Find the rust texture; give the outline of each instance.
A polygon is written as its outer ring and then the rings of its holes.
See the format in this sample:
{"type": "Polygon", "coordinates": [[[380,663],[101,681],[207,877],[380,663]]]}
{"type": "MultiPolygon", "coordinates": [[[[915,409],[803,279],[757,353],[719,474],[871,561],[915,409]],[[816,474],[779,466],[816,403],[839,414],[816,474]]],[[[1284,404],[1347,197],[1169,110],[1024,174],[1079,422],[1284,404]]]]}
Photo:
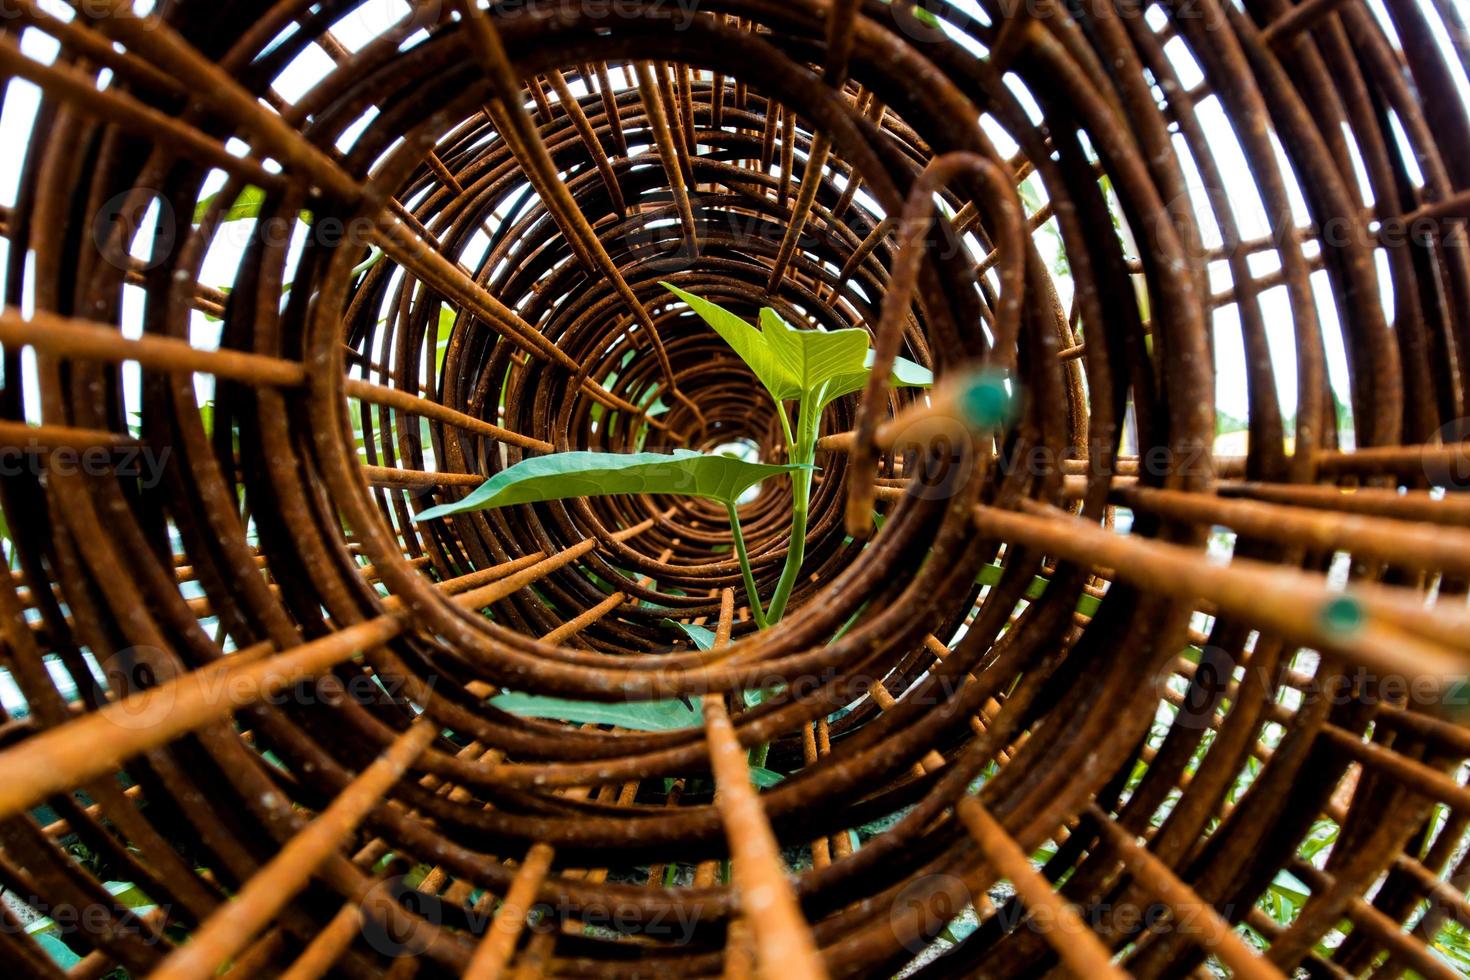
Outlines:
{"type": "MultiPolygon", "coordinates": [[[[1,213],[0,368],[0,693],[0,961],[18,977],[751,976],[1460,976],[1452,940],[1470,930],[1470,684],[1470,240],[1470,33],[1455,0],[883,2],[879,0],[472,0],[84,3],[12,0],[0,24],[3,115],[31,136],[2,150],[19,178],[1,213]],[[754,319],[764,305],[803,327],[868,329],[881,369],[824,417],[802,570],[784,621],[756,629],[722,505],[691,498],[610,495],[413,521],[523,458],[564,450],[710,449],[741,440],[779,461],[782,421],[745,363],[664,289],[662,279],[754,319]],[[1006,379],[1015,409],[993,432],[964,427],[964,382],[978,370],[1006,379]],[[608,706],[605,718],[530,718],[505,693],[608,706]],[[896,355],[934,370],[929,394],[884,381],[896,355]],[[1216,404],[1244,404],[1244,433],[1225,440],[1216,404]],[[627,706],[648,702],[671,724],[639,726],[627,706]],[[671,620],[709,629],[707,650],[671,620]]],[[[786,554],[792,490],[783,477],[740,508],[757,586],[774,588],[786,554]]]]}

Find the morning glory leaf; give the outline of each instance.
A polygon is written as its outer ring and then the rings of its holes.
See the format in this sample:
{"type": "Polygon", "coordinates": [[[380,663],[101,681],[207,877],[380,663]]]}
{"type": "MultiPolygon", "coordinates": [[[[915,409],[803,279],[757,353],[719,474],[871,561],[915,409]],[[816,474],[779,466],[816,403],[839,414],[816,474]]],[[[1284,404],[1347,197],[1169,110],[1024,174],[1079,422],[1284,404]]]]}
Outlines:
{"type": "Polygon", "coordinates": [[[822,401],[831,400],[823,394],[835,381],[846,385],[859,376],[865,382],[867,374],[865,359],[869,349],[869,339],[866,331],[856,328],[828,331],[813,329],[797,329],[790,326],[771,308],[765,308],[760,311],[762,334],[784,368],[795,377],[802,397],[813,397],[822,401]]]}
{"type": "MultiPolygon", "coordinates": [[[[932,372],[927,368],[911,360],[896,356],[892,371],[890,382],[894,387],[931,387],[934,380],[932,372]]],[[[877,352],[870,350],[865,360],[865,367],[871,370],[877,352]]]]}
{"type": "MultiPolygon", "coordinates": [[[[823,407],[842,396],[859,391],[866,387],[877,353],[870,348],[866,353],[862,370],[831,379],[821,393],[820,405],[823,407]]],[[[890,383],[894,388],[911,387],[930,387],[933,383],[933,375],[928,369],[908,359],[896,357],[890,377],[890,383]]]]}
{"type": "MultiPolygon", "coordinates": [[[[759,330],[724,308],[664,282],[664,286],[688,304],[747,364],[778,402],[811,396],[820,408],[841,396],[864,388],[875,356],[866,331],[854,327],[833,331],[791,328],[772,308],[761,309],[759,330]]],[[[933,384],[932,371],[901,356],[895,362],[890,382],[897,387],[927,387],[933,384]]]]}
{"type": "Polygon", "coordinates": [[[460,501],[429,508],[416,516],[418,522],[463,512],[560,499],[621,494],[671,494],[710,498],[733,506],[746,489],[766,479],[804,468],[793,464],[768,464],[680,449],[671,454],[649,453],[605,453],[574,451],[526,459],[495,475],[460,501]]]}
{"type": "Polygon", "coordinates": [[[683,631],[692,642],[698,650],[705,651],[713,649],[716,636],[715,632],[704,626],[669,620],[674,625],[683,631]]]}
{"type": "Polygon", "coordinates": [[[724,340],[747,365],[777,401],[795,399],[801,394],[796,374],[779,357],[763,333],[736,315],[715,304],[664,282],[660,283],[689,306],[724,340]]]}
{"type": "Polygon", "coordinates": [[[605,724],[636,731],[668,731],[701,726],[703,722],[700,711],[677,700],[611,703],[580,701],[518,693],[503,693],[491,699],[489,705],[518,716],[571,722],[581,724],[605,724]]]}

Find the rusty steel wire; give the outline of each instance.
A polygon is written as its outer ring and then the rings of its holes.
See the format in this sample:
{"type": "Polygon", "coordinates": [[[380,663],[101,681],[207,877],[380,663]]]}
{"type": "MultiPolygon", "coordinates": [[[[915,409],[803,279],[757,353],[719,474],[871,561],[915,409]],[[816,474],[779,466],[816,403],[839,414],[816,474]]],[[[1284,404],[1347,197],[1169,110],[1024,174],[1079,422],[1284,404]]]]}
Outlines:
{"type": "MultiPolygon", "coordinates": [[[[0,620],[0,958],[14,976],[653,976],[1460,976],[1470,880],[1470,609],[1470,251],[1470,32],[1455,0],[1176,0],[1162,3],[555,0],[234,3],[11,0],[0,23],[1,124],[29,137],[1,151],[20,174],[3,213],[0,620]],[[785,620],[756,629],[722,506],[692,497],[603,496],[413,520],[520,460],[557,451],[743,447],[779,461],[783,423],[749,368],[659,283],[667,281],[753,320],[764,305],[805,328],[869,330],[881,370],[824,416],[804,562],[785,620]],[[1003,377],[1016,409],[996,432],[963,427],[960,377],[1003,377]],[[530,717],[505,692],[618,708],[599,721],[530,717]],[[899,354],[934,370],[933,392],[889,388],[885,367],[899,354]],[[1219,440],[1221,395],[1249,406],[1236,445],[1219,440]],[[648,703],[683,723],[638,727],[626,706],[648,703]],[[712,631],[704,650],[678,624],[712,631]]],[[[740,507],[757,585],[772,590],[785,560],[793,490],[783,478],[740,507]]]]}

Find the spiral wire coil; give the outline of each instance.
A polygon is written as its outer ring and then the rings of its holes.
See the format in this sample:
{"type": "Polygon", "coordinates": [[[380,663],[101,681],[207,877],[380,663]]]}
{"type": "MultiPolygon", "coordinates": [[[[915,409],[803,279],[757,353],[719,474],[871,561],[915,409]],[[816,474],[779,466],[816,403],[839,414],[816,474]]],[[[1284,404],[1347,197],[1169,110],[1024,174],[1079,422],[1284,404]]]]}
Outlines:
{"type": "MultiPolygon", "coordinates": [[[[1346,975],[1456,977],[1466,966],[1470,728],[1470,502],[1470,252],[1470,32],[1455,0],[1176,0],[1167,3],[556,0],[235,3],[12,0],[0,27],[3,117],[28,135],[4,221],[0,503],[6,522],[0,683],[0,956],[20,976],[680,976],[1346,975]],[[934,370],[931,394],[872,381],[824,417],[804,560],[788,617],[764,631],[752,620],[723,507],[694,497],[600,496],[413,520],[523,459],[566,450],[721,449],[780,459],[783,421],[746,364],[661,284],[666,281],[753,320],[765,305],[805,329],[867,328],[881,359],[899,354],[934,370]],[[977,369],[1003,379],[1016,410],[993,432],[956,424],[955,386],[977,369]],[[513,709],[517,699],[553,698],[609,713],[562,720],[513,709]],[[1220,396],[1249,407],[1235,444],[1218,437],[1220,396]],[[679,623],[714,631],[704,650],[679,623]]],[[[757,583],[769,590],[782,569],[793,496],[780,479],[740,506],[757,583]]]]}

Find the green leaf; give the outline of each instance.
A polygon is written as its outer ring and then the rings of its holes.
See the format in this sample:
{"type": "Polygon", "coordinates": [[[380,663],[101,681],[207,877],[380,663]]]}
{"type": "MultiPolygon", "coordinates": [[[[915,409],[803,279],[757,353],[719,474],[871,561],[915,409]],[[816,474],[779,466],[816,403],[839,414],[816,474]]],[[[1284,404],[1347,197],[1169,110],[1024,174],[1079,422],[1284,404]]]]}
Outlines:
{"type": "Polygon", "coordinates": [[[441,305],[437,325],[435,364],[436,364],[436,377],[443,375],[443,365],[457,316],[456,311],[447,305],[441,305]]]}
{"type": "MultiPolygon", "coordinates": [[[[815,400],[817,411],[835,399],[865,387],[875,356],[867,332],[856,327],[833,331],[793,328],[769,307],[761,309],[759,331],[730,311],[664,282],[664,286],[689,305],[745,361],[778,402],[810,396],[815,400]]],[[[927,387],[933,384],[932,371],[901,356],[895,362],[890,383],[898,387],[927,387]]]]}
{"type": "Polygon", "coordinates": [[[588,702],[517,693],[504,693],[489,700],[492,706],[519,716],[565,721],[582,724],[605,724],[638,731],[668,731],[701,726],[703,722],[701,713],[693,707],[677,700],[612,703],[588,702]]]}
{"type": "MultiPolygon", "coordinates": [[[[932,372],[927,368],[911,360],[901,357],[896,357],[893,367],[890,382],[895,387],[932,387],[934,380],[932,372]]],[[[870,371],[877,353],[870,350],[865,360],[865,365],[870,371]]]]}
{"type": "Polygon", "coordinates": [[[868,375],[869,336],[863,329],[850,328],[833,331],[792,328],[772,308],[762,308],[760,316],[763,335],[784,368],[795,376],[801,395],[815,398],[817,411],[837,397],[860,389],[866,384],[868,375]]]}
{"type": "Polygon", "coordinates": [[[52,960],[55,964],[63,970],[68,970],[81,961],[81,957],[66,946],[64,942],[56,936],[48,935],[37,935],[32,937],[52,960]]]}
{"type": "MultiPolygon", "coordinates": [[[[975,579],[977,585],[994,587],[1000,583],[1004,569],[999,563],[989,563],[981,567],[975,579]]],[[[1050,583],[1050,579],[1035,575],[1028,585],[1023,597],[1029,601],[1039,600],[1045,592],[1050,583]]],[[[1098,597],[1083,593],[1078,599],[1076,606],[1078,612],[1090,617],[1095,615],[1101,603],[1098,597]]]]}
{"type": "MultiPolygon", "coordinates": [[[[869,348],[864,358],[862,370],[843,374],[831,379],[820,393],[818,404],[819,410],[842,396],[863,390],[866,386],[877,353],[869,348]]],[[[896,357],[889,383],[895,388],[912,387],[932,387],[933,375],[928,369],[906,358],[896,357]]]]}
{"type": "Polygon", "coordinates": [[[760,788],[769,788],[781,782],[785,777],[781,774],[765,768],[753,766],[749,768],[753,784],[760,788]]]}
{"type": "MultiPolygon", "coordinates": [[[[220,217],[220,222],[228,222],[251,219],[258,219],[266,199],[266,193],[262,188],[252,185],[247,185],[234,202],[220,217]]],[[[201,199],[196,206],[193,218],[194,225],[202,223],[218,194],[201,199]]],[[[301,219],[309,224],[312,220],[311,211],[303,210],[300,214],[301,219]]]]}
{"type": "Polygon", "coordinates": [[[424,510],[414,519],[421,521],[474,510],[568,498],[620,494],[672,494],[703,497],[733,505],[745,490],[762,480],[804,468],[794,464],[765,464],[687,450],[675,450],[672,455],[653,453],[618,454],[576,451],[526,459],[493,476],[462,500],[424,510]]]}
{"type": "MultiPolygon", "coordinates": [[[[106,881],[104,886],[117,906],[128,909],[140,916],[152,911],[156,906],[136,883],[121,881],[106,881]]],[[[41,917],[25,925],[25,931],[39,941],[61,926],[50,917],[41,917]]]]}
{"type": "Polygon", "coordinates": [[[154,907],[154,903],[140,887],[134,883],[123,881],[107,881],[104,886],[118,905],[136,911],[141,909],[150,910],[154,907]]]}
{"type": "MultiPolygon", "coordinates": [[[[262,188],[248,184],[241,192],[234,202],[221,216],[220,220],[224,222],[258,218],[267,194],[262,188]]],[[[219,194],[215,194],[198,201],[192,222],[199,224],[203,222],[219,194]]]]}
{"type": "Polygon", "coordinates": [[[713,649],[716,636],[715,632],[703,626],[670,620],[667,621],[681,629],[693,642],[698,650],[708,650],[713,649]]]}
{"type": "Polygon", "coordinates": [[[801,393],[797,373],[777,355],[767,336],[736,315],[715,304],[680,289],[667,282],[660,283],[693,309],[742,359],[778,402],[798,398],[801,393]]]}
{"type": "Polygon", "coordinates": [[[1282,870],[1277,872],[1272,885],[1282,892],[1297,898],[1304,904],[1310,894],[1310,888],[1288,871],[1282,870]]]}

